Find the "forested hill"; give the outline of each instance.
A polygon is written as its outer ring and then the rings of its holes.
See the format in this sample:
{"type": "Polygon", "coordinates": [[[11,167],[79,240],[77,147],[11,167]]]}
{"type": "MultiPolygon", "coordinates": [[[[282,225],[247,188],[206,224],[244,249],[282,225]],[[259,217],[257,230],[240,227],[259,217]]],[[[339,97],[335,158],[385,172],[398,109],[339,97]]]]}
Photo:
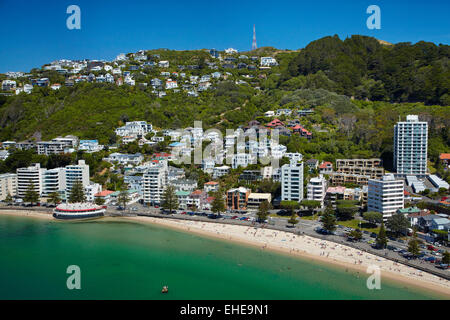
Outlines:
{"type": "MultiPolygon", "coordinates": [[[[146,65],[130,52],[122,70],[128,70],[136,85],[118,85],[114,83],[82,82],[69,86],[64,85],[68,78],[90,75],[104,75],[107,71],[83,71],[75,76],[63,75],[55,71],[36,68],[30,71],[30,75],[15,79],[19,87],[30,83],[30,78],[48,77],[51,84],[58,83],[63,84],[58,90],[35,86],[31,94],[24,93],[0,96],[0,141],[34,139],[48,140],[60,135],[74,134],[83,139],[98,139],[102,144],[115,143],[114,129],[127,121],[146,120],[158,128],[182,128],[193,126],[194,120],[202,120],[205,129],[215,127],[219,129],[236,128],[255,119],[264,124],[271,119],[262,117],[267,110],[288,109],[296,110],[310,108],[314,109],[314,114],[301,119],[302,125],[313,133],[314,139],[308,143],[292,143],[289,149],[322,159],[330,155],[370,157],[392,152],[393,124],[408,114],[416,114],[430,123],[430,153],[435,161],[439,153],[450,150],[449,46],[426,43],[385,45],[374,38],[355,36],[342,41],[336,36],[314,41],[301,51],[280,50],[268,47],[245,53],[227,54],[221,51],[224,61],[213,58],[205,51],[146,50],[146,63],[155,62],[153,66],[146,65]],[[198,91],[198,96],[189,95],[184,86],[195,87],[193,76],[200,78],[207,76],[211,85],[207,90],[198,91]],[[163,87],[168,78],[162,75],[163,70],[173,78],[178,73],[178,92],[163,87]],[[279,65],[269,68],[259,68],[260,57],[275,57],[279,65]],[[155,91],[151,84],[157,77],[164,85],[155,91]],[[170,67],[158,67],[158,61],[170,61],[170,67]],[[236,67],[241,63],[251,65],[253,69],[236,67]],[[236,68],[227,68],[224,64],[234,64],[236,68]],[[181,69],[180,65],[199,67],[181,69]],[[220,78],[213,78],[213,73],[220,73],[220,78]],[[165,90],[166,96],[157,95],[165,90]],[[180,73],[186,73],[183,79],[180,73]]],[[[116,62],[107,62],[115,68],[116,62]]],[[[0,75],[0,80],[6,79],[6,75],[0,75]]]]}
{"type": "Polygon", "coordinates": [[[396,102],[423,102],[427,104],[433,104],[450,105],[450,97],[449,93],[450,85],[450,46],[421,41],[415,44],[407,43],[400,43],[392,45],[386,45],[374,38],[365,36],[355,35],[342,41],[338,36],[322,38],[311,43],[295,57],[290,62],[281,79],[281,83],[290,79],[290,83],[298,83],[301,87],[305,76],[322,72],[327,81],[323,81],[326,89],[360,99],[396,102]]]}

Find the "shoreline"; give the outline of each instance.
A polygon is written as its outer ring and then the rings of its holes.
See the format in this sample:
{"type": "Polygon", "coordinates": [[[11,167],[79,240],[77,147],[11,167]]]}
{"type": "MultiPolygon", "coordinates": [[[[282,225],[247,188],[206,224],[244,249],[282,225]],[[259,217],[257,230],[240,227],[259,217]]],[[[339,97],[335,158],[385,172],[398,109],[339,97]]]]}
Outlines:
{"type": "Polygon", "coordinates": [[[54,220],[54,219],[51,212],[47,213],[43,211],[28,211],[25,209],[21,210],[15,209],[4,209],[0,210],[0,215],[4,214],[5,215],[13,216],[30,217],[44,219],[50,220],[54,220]]]}
{"type": "MultiPolygon", "coordinates": [[[[264,229],[246,226],[222,224],[201,221],[165,219],[151,217],[138,216],[134,217],[104,217],[109,220],[117,219],[127,221],[157,225],[209,238],[230,241],[237,244],[245,245],[262,250],[267,250],[288,256],[309,260],[331,267],[336,267],[347,272],[355,272],[359,276],[368,278],[369,274],[365,272],[370,264],[380,266],[381,279],[386,278],[398,285],[424,289],[431,293],[437,294],[446,299],[450,299],[450,281],[444,279],[434,275],[411,267],[396,263],[391,260],[383,258],[340,244],[304,235],[295,235],[291,233],[269,229],[264,229]]],[[[10,210],[0,210],[0,214],[23,217],[29,217],[56,221],[51,214],[42,211],[10,210]]]]}
{"type": "MultiPolygon", "coordinates": [[[[315,253],[310,250],[294,249],[277,244],[268,244],[267,241],[262,241],[258,239],[250,239],[244,236],[246,230],[252,230],[256,233],[276,233],[282,236],[304,241],[299,242],[302,244],[306,243],[323,244],[329,249],[339,247],[343,249],[351,255],[359,251],[359,250],[329,241],[317,239],[306,235],[297,236],[286,232],[267,229],[256,229],[253,227],[211,223],[200,221],[164,219],[149,217],[137,216],[139,217],[121,217],[122,219],[158,225],[215,239],[230,241],[234,243],[248,245],[252,247],[270,251],[294,257],[313,260],[315,262],[342,269],[346,269],[346,272],[353,271],[363,277],[370,277],[366,272],[367,268],[370,264],[365,263],[359,264],[350,263],[350,259],[337,255],[327,256],[315,253]],[[242,237],[235,233],[223,233],[224,229],[233,229],[241,233],[242,237]],[[201,228],[201,225],[209,226],[209,229],[201,228]]],[[[446,299],[450,299],[450,281],[405,265],[399,264],[389,260],[364,252],[362,256],[368,256],[370,260],[375,260],[371,265],[376,265],[380,266],[381,272],[381,279],[386,278],[398,285],[406,285],[409,287],[425,289],[431,293],[441,295],[446,299]],[[400,270],[400,273],[396,273],[396,269],[400,270]],[[394,270],[388,270],[394,268],[394,270]]],[[[319,251],[330,252],[322,247],[319,251]]]]}

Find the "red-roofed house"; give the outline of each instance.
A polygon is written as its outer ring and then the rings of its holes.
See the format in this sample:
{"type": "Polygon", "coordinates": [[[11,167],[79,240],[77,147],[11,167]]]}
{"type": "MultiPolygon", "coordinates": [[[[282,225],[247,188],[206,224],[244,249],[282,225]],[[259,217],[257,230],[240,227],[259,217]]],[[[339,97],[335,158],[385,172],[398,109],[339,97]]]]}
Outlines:
{"type": "Polygon", "coordinates": [[[412,213],[408,215],[407,216],[407,217],[411,225],[415,226],[416,224],[417,226],[420,218],[431,214],[430,213],[428,210],[422,210],[419,212],[412,213]]]}
{"type": "Polygon", "coordinates": [[[204,191],[207,193],[211,192],[215,192],[219,190],[219,183],[214,181],[211,181],[204,184],[204,191]]]}
{"type": "Polygon", "coordinates": [[[440,157],[439,157],[441,161],[445,166],[450,167],[450,153],[444,153],[440,154],[440,157]]]}
{"type": "Polygon", "coordinates": [[[306,137],[307,139],[311,139],[312,137],[312,133],[310,132],[302,126],[298,124],[293,127],[292,128],[293,132],[296,133],[300,134],[302,137],[306,137]]]}
{"type": "Polygon", "coordinates": [[[275,128],[284,126],[284,123],[282,122],[278,119],[275,119],[273,120],[266,125],[267,127],[271,128],[275,128]]]}
{"type": "Polygon", "coordinates": [[[323,163],[319,166],[319,170],[320,174],[329,174],[333,172],[333,164],[330,162],[321,162],[323,163]]]}
{"type": "Polygon", "coordinates": [[[109,202],[111,198],[109,197],[115,192],[113,191],[108,190],[104,190],[95,194],[94,195],[94,201],[96,198],[100,198],[104,199],[105,203],[107,203],[109,202]]]}

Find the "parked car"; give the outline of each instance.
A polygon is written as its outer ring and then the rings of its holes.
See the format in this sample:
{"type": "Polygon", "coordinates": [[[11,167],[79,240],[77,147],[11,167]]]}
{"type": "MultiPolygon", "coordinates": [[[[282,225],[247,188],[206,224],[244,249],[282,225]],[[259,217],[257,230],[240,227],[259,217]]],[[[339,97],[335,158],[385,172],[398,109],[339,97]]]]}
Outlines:
{"type": "Polygon", "coordinates": [[[397,248],[391,245],[387,245],[387,247],[385,247],[389,250],[391,250],[395,251],[396,248],[397,250],[397,248]]]}
{"type": "Polygon", "coordinates": [[[434,257],[428,257],[424,259],[425,261],[432,262],[432,263],[436,261],[436,258],[434,257]]]}
{"type": "Polygon", "coordinates": [[[443,270],[449,269],[449,264],[442,264],[442,263],[436,266],[436,267],[440,269],[445,269],[443,270]]]}
{"type": "Polygon", "coordinates": [[[441,253],[434,251],[430,254],[440,257],[443,255],[441,253]]]}
{"type": "Polygon", "coordinates": [[[330,232],[322,228],[318,227],[315,231],[318,233],[323,235],[334,234],[334,232],[330,232]]]}
{"type": "Polygon", "coordinates": [[[377,234],[373,232],[370,234],[370,237],[375,238],[377,237],[377,234]]]}
{"type": "Polygon", "coordinates": [[[238,219],[238,216],[234,216],[230,219],[238,219]]]}

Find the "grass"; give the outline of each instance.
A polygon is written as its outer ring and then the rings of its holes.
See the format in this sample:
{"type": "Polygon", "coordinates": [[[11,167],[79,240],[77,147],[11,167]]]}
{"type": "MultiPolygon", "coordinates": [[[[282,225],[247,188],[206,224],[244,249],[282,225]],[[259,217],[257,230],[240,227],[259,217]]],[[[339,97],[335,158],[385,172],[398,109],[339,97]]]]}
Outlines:
{"type": "Polygon", "coordinates": [[[361,224],[361,228],[359,225],[360,220],[354,219],[353,220],[343,221],[337,221],[337,224],[340,225],[356,229],[360,229],[363,231],[365,230],[369,232],[373,232],[378,233],[379,229],[379,227],[375,227],[375,228],[368,226],[372,226],[372,225],[366,222],[362,222],[361,224]]]}

